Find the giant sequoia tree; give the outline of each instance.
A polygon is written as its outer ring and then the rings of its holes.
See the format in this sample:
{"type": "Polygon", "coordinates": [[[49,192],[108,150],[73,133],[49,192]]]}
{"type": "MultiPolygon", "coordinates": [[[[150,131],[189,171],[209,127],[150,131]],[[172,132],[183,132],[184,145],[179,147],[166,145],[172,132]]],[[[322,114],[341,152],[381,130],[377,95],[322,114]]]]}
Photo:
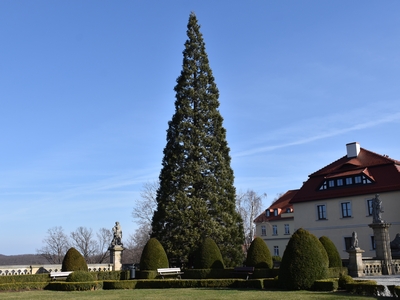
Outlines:
{"type": "Polygon", "coordinates": [[[157,238],[163,246],[169,258],[187,261],[205,237],[210,237],[217,243],[227,266],[241,263],[243,258],[242,248],[243,242],[243,226],[241,218],[235,210],[235,192],[233,171],[230,166],[229,150],[226,139],[226,132],[222,125],[223,119],[218,111],[219,103],[219,93],[212,74],[205,48],[205,44],[195,14],[191,13],[187,28],[187,39],[183,53],[183,67],[174,90],[176,94],[175,111],[167,131],[167,143],[165,147],[160,176],[160,184],[157,194],[157,207],[152,220],[152,236],[157,238]]]}

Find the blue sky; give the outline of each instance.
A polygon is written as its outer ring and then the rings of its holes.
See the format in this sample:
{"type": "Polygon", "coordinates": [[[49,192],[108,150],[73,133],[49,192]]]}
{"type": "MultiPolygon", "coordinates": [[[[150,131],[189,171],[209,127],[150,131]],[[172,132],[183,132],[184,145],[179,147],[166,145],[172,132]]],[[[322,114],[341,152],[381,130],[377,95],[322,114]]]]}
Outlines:
{"type": "Polygon", "coordinates": [[[346,154],[346,143],[358,141],[363,148],[400,160],[400,141],[398,134],[400,119],[400,2],[393,1],[156,1],[34,1],[2,0],[0,4],[0,137],[0,237],[0,255],[34,253],[40,248],[49,228],[61,225],[67,234],[82,225],[96,231],[102,227],[111,229],[115,221],[120,221],[125,238],[138,227],[130,215],[144,183],[156,180],[159,174],[168,123],[174,112],[174,87],[181,70],[183,45],[186,39],[186,25],[191,11],[196,12],[206,44],[206,49],[220,94],[220,111],[224,119],[237,190],[251,189],[269,195],[264,201],[265,208],[280,193],[300,187],[310,174],[346,154]]]}

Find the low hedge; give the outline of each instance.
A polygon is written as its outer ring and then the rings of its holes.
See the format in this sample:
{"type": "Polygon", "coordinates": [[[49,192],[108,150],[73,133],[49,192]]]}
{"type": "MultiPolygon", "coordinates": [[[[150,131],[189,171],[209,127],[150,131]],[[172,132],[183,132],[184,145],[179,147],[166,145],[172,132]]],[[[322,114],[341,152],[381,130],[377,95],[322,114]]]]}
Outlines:
{"type": "Polygon", "coordinates": [[[90,272],[90,274],[92,274],[94,282],[95,281],[114,280],[126,280],[130,278],[130,272],[129,270],[125,270],[123,271],[104,271],[94,272],[90,272]]]}
{"type": "Polygon", "coordinates": [[[45,288],[49,283],[50,282],[18,282],[14,283],[4,283],[0,284],[0,291],[15,291],[34,290],[41,290],[45,288]]]}
{"type": "Polygon", "coordinates": [[[233,269],[185,269],[183,270],[184,274],[182,276],[183,279],[215,279],[232,278],[231,274],[233,271],[233,269]]]}
{"type": "Polygon", "coordinates": [[[388,288],[391,293],[393,297],[400,297],[400,286],[389,285],[388,288]]]}
{"type": "Polygon", "coordinates": [[[356,294],[366,296],[378,296],[378,295],[383,293],[385,289],[386,288],[382,285],[377,285],[376,281],[370,280],[365,280],[361,281],[355,281],[351,283],[346,284],[346,291],[352,294],[356,294]]]}
{"type": "Polygon", "coordinates": [[[50,280],[49,274],[29,274],[27,275],[16,275],[4,276],[0,276],[0,284],[7,283],[19,283],[38,282],[49,282],[50,280]]]}
{"type": "Polygon", "coordinates": [[[56,282],[50,282],[45,288],[46,290],[61,291],[80,291],[97,290],[102,288],[103,286],[103,282],[101,281],[79,282],[64,282],[58,281],[56,282]]]}
{"type": "MultiPolygon", "coordinates": [[[[236,276],[236,277],[232,275],[234,268],[228,268],[224,269],[183,269],[184,274],[182,276],[183,279],[218,279],[237,278],[241,278],[236,276]]],[[[270,278],[277,277],[279,270],[277,269],[256,268],[253,273],[250,277],[251,279],[270,278]]],[[[157,274],[155,272],[155,277],[150,278],[142,276],[139,278],[144,279],[152,279],[156,278],[157,274]]],[[[246,276],[243,274],[244,278],[246,276]]]]}
{"type": "Polygon", "coordinates": [[[155,279],[157,276],[157,271],[155,270],[145,270],[141,271],[136,271],[135,276],[136,274],[136,278],[143,279],[155,279]]]}
{"type": "Polygon", "coordinates": [[[278,288],[278,280],[274,278],[266,278],[268,279],[263,279],[263,285],[264,289],[274,289],[278,288]]]}
{"type": "Polygon", "coordinates": [[[160,280],[156,279],[154,280],[142,280],[120,281],[104,281],[103,285],[103,289],[137,289],[144,288],[142,289],[157,288],[199,288],[203,287],[214,288],[242,288],[263,289],[263,280],[257,279],[243,280],[245,279],[216,279],[174,280],[160,280]]]}
{"type": "Polygon", "coordinates": [[[333,278],[332,279],[328,279],[318,280],[315,281],[313,286],[313,290],[318,291],[334,291],[338,290],[338,285],[339,287],[338,280],[333,278]]]}

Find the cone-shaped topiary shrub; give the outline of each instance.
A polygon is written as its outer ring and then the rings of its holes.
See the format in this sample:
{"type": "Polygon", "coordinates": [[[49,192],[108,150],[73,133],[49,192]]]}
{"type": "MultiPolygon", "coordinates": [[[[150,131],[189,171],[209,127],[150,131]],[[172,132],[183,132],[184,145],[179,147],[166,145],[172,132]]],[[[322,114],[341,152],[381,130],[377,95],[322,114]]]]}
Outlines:
{"type": "Polygon", "coordinates": [[[213,239],[206,237],[202,242],[200,246],[195,255],[194,266],[195,269],[224,269],[224,264],[222,256],[219,248],[213,239]]]}
{"type": "Polygon", "coordinates": [[[271,254],[268,247],[261,237],[256,237],[252,242],[249,248],[247,253],[246,266],[258,268],[269,268],[269,269],[273,267],[273,263],[271,254]]]}
{"type": "Polygon", "coordinates": [[[327,254],[321,243],[316,237],[306,230],[300,228],[294,233],[289,241],[282,258],[279,273],[278,282],[281,287],[286,289],[297,290],[301,289],[303,290],[310,289],[315,281],[326,277],[329,262],[327,254]]]}
{"type": "Polygon", "coordinates": [[[140,270],[155,270],[159,268],[169,268],[169,262],[165,251],[163,247],[159,241],[155,238],[151,238],[147,243],[144,248],[141,256],[140,263],[140,270]]]}
{"type": "Polygon", "coordinates": [[[88,271],[88,267],[84,257],[73,247],[69,249],[64,257],[62,264],[62,271],[88,271]]]}
{"type": "Polygon", "coordinates": [[[342,261],[339,253],[336,247],[332,241],[327,237],[325,236],[321,236],[319,239],[320,243],[321,242],[325,249],[327,253],[329,261],[329,267],[342,267],[342,261]]]}

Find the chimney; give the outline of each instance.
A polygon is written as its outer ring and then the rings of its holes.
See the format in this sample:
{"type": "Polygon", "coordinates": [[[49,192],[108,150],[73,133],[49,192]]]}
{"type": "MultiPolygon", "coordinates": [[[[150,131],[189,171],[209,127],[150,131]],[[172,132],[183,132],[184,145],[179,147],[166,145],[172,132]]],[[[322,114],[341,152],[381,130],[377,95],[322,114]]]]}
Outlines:
{"type": "Polygon", "coordinates": [[[354,142],[352,143],[346,144],[347,152],[347,157],[350,158],[357,157],[360,151],[360,144],[358,142],[354,142]]]}

